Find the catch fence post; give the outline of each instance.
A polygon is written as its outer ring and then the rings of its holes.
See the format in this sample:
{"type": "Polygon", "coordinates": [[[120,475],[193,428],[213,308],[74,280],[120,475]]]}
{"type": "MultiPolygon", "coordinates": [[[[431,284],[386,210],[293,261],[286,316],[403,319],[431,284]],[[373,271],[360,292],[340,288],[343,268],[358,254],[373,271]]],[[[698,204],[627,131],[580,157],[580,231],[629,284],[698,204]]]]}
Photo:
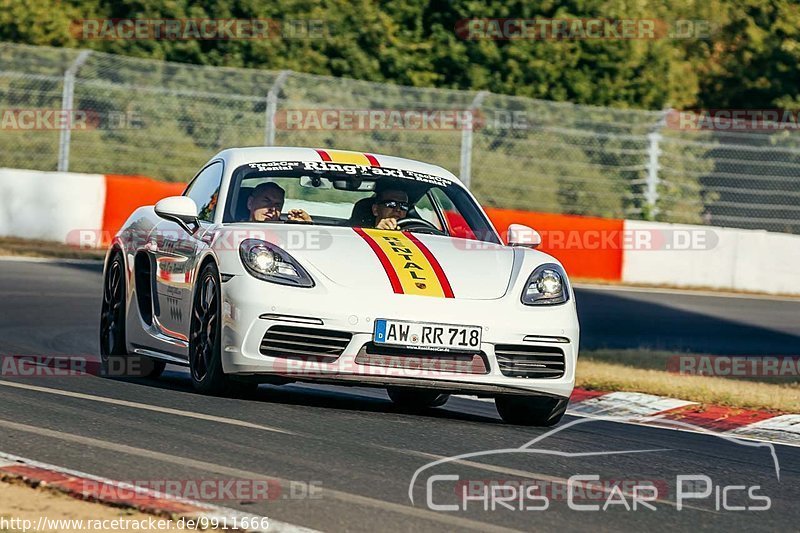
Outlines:
{"type": "Polygon", "coordinates": [[[265,146],[273,146],[275,143],[275,117],[277,110],[278,96],[285,81],[291,72],[288,69],[280,72],[267,94],[267,100],[265,120],[265,129],[264,142],[265,146]]]}
{"type": "Polygon", "coordinates": [[[74,62],[66,70],[64,76],[62,95],[62,113],[70,118],[60,130],[59,147],[57,170],[60,172],[67,172],[69,168],[69,156],[71,136],[71,124],[74,111],[73,107],[74,103],[74,89],[75,79],[78,69],[84,64],[91,54],[91,50],[83,50],[78,55],[74,62]]]}
{"type": "Polygon", "coordinates": [[[483,100],[489,93],[486,91],[480,91],[475,96],[469,108],[469,119],[462,129],[460,153],[460,158],[459,177],[466,188],[470,189],[471,175],[471,159],[473,143],[473,134],[475,119],[475,111],[479,110],[483,100]]]}
{"type": "Polygon", "coordinates": [[[660,131],[666,124],[667,117],[672,109],[665,109],[662,113],[652,132],[647,135],[648,143],[648,160],[646,166],[647,171],[645,197],[648,208],[646,218],[653,221],[658,213],[658,203],[659,197],[658,186],[660,181],[659,174],[660,167],[659,160],[661,154],[660,143],[663,137],[660,131]]]}

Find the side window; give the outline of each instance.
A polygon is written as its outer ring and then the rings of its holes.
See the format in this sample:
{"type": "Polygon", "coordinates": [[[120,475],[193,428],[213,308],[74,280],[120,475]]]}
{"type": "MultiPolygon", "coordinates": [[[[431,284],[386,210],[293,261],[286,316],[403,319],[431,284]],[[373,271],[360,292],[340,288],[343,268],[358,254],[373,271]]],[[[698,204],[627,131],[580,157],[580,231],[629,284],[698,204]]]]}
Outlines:
{"type": "Polygon", "coordinates": [[[424,194],[414,205],[414,209],[420,218],[432,224],[439,229],[443,229],[441,223],[428,194],[424,194]]]}
{"type": "Polygon", "coordinates": [[[188,196],[194,200],[198,207],[199,219],[204,221],[211,222],[217,205],[223,170],[223,165],[219,162],[215,162],[204,169],[196,176],[183,195],[188,196]]]}
{"type": "Polygon", "coordinates": [[[440,207],[446,220],[450,235],[454,237],[469,239],[477,239],[464,218],[444,191],[437,187],[432,187],[428,193],[440,207]]]}

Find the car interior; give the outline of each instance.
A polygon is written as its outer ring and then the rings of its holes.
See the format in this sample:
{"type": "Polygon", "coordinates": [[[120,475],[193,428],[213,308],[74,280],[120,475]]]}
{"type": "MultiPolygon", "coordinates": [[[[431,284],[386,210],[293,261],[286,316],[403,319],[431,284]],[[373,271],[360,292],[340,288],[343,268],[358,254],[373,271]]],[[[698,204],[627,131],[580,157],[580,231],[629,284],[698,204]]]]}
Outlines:
{"type": "MultiPolygon", "coordinates": [[[[358,200],[354,205],[350,218],[343,220],[323,217],[326,224],[339,225],[357,227],[370,227],[374,225],[375,218],[372,212],[372,206],[375,195],[358,200]]],[[[239,190],[235,212],[235,219],[238,221],[247,221],[250,215],[247,205],[248,199],[255,187],[246,187],[242,186],[239,190]]],[[[407,215],[407,218],[421,218],[411,202],[412,206],[407,215]]],[[[282,213],[281,219],[286,221],[286,215],[282,213]]],[[[410,200],[418,200],[419,194],[416,199],[410,196],[410,200]]],[[[315,218],[319,218],[318,214],[315,218]]]]}

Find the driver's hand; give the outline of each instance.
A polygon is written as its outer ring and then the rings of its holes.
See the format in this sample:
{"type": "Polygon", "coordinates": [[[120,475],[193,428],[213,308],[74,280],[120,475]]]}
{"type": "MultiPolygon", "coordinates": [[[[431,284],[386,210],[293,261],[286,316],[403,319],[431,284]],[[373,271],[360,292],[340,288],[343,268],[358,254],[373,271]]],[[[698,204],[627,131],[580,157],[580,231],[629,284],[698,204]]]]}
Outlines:
{"type": "Polygon", "coordinates": [[[376,226],[377,229],[390,230],[395,230],[398,228],[397,219],[393,218],[387,218],[381,220],[376,226]]]}
{"type": "Polygon", "coordinates": [[[291,209],[288,213],[287,219],[291,221],[309,222],[313,221],[308,213],[301,209],[291,209]]]}

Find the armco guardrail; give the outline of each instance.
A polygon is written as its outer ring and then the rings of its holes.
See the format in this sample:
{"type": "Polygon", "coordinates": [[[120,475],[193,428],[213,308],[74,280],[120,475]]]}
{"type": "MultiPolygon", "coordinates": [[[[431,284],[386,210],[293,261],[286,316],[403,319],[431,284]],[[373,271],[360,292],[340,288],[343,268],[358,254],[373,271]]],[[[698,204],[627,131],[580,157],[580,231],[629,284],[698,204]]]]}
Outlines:
{"type": "MultiPolygon", "coordinates": [[[[541,250],[551,254],[563,263],[569,274],[574,278],[683,287],[713,288],[783,294],[800,294],[796,265],[800,263],[800,236],[747,230],[590,217],[487,208],[487,213],[502,236],[511,222],[525,224],[539,231],[542,237],[541,250]]],[[[51,240],[77,245],[104,246],[135,208],[154,203],[164,197],[181,193],[185,185],[156,181],[145,177],[92,174],[61,173],[8,169],[0,169],[0,235],[51,240]]]]}
{"type": "Polygon", "coordinates": [[[262,145],[317,146],[396,155],[438,164],[457,174],[485,206],[530,211],[733,227],[800,233],[800,133],[762,121],[739,131],[731,120],[697,114],[596,107],[479,92],[409,87],[292,72],[213,67],[139,59],[84,50],[0,43],[0,166],[31,169],[147,175],[171,181],[187,181],[206,160],[225,147],[262,145]]]}
{"type": "Polygon", "coordinates": [[[103,246],[118,230],[133,210],[142,205],[150,205],[167,196],[181,194],[186,184],[160,182],[144,177],[34,171],[0,168],[0,236],[16,237],[54,241],[79,246],[103,246]]]}
{"type": "Polygon", "coordinates": [[[648,284],[664,284],[680,287],[703,287],[778,294],[800,294],[800,278],[797,266],[800,262],[800,235],[773,233],[761,230],[747,230],[634,221],[625,221],[626,229],[635,233],[650,233],[656,235],[674,236],[670,249],[630,250],[625,252],[621,279],[626,282],[648,284]]]}
{"type": "Polygon", "coordinates": [[[84,228],[101,228],[106,199],[104,175],[95,174],[60,173],[0,168],[0,236],[10,236],[24,238],[48,240],[75,244],[73,230],[84,228]]]}

